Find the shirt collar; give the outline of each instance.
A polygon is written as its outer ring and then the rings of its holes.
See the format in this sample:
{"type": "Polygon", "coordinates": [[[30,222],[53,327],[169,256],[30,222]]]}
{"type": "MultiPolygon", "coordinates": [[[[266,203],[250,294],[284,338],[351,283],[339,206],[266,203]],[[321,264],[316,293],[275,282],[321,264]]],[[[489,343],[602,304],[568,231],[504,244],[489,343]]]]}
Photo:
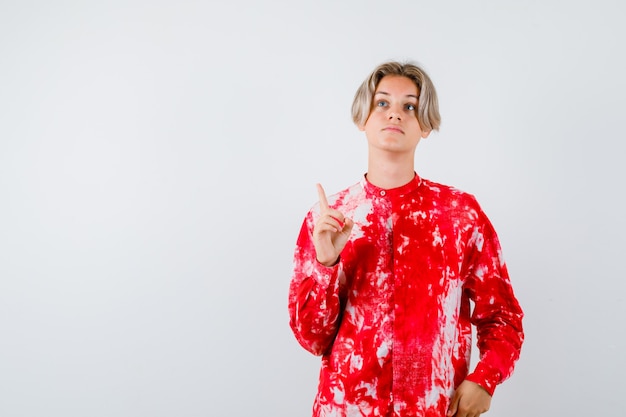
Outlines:
{"type": "Polygon", "coordinates": [[[373,195],[381,197],[400,197],[410,193],[417,189],[421,185],[422,181],[421,177],[415,172],[413,179],[408,183],[398,187],[389,189],[384,189],[376,186],[371,183],[367,180],[366,174],[364,174],[361,181],[361,185],[368,195],[373,195]]]}

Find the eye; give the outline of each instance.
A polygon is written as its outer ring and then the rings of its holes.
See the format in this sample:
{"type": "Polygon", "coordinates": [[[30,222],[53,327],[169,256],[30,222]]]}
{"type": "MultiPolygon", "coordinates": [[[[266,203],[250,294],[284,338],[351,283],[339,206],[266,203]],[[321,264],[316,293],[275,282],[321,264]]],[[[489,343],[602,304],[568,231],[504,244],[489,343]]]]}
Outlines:
{"type": "Polygon", "coordinates": [[[376,106],[379,107],[384,107],[388,106],[388,102],[384,100],[379,100],[376,102],[376,106]]]}
{"type": "Polygon", "coordinates": [[[414,104],[410,103],[409,103],[405,105],[405,109],[409,111],[414,111],[416,110],[416,106],[414,104]]]}

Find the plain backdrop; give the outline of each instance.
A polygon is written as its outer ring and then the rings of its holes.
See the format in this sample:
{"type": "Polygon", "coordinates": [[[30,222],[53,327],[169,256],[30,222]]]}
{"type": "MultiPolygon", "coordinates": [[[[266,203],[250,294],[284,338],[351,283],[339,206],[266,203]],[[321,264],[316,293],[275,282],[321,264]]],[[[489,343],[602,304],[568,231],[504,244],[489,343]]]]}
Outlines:
{"type": "Polygon", "coordinates": [[[412,60],[424,66],[438,89],[443,122],[440,130],[418,146],[416,165],[421,176],[474,193],[498,230],[516,293],[526,313],[526,341],[515,374],[495,391],[490,417],[622,415],[626,350],[624,179],[626,88],[624,3],[620,1],[309,1],[4,1],[0,1],[0,417],[81,416],[308,416],[315,393],[320,360],[299,347],[288,326],[287,295],[295,240],[306,211],[317,201],[315,182],[321,182],[330,195],[359,180],[366,170],[366,141],[350,120],[350,105],[357,87],[375,66],[388,59],[412,60]]]}

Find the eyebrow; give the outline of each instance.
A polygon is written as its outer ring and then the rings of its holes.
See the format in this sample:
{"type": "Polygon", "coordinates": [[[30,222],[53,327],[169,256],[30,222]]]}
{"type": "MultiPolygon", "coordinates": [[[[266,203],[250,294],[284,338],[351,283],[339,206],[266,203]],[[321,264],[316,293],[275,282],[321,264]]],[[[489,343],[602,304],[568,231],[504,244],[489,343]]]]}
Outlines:
{"type": "MultiPolygon", "coordinates": [[[[380,94],[384,95],[389,96],[390,94],[384,91],[378,91],[373,94],[375,95],[380,94]]],[[[415,95],[411,94],[407,95],[406,96],[406,97],[410,97],[412,98],[419,99],[419,97],[415,95]]]]}

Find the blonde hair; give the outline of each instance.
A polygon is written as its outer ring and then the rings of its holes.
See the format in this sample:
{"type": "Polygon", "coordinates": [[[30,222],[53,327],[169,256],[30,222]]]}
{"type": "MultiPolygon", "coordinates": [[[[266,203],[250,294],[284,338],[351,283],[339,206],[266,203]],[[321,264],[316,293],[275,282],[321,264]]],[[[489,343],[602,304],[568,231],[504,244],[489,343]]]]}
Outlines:
{"type": "Polygon", "coordinates": [[[408,78],[416,84],[419,93],[418,104],[416,114],[420,127],[425,131],[438,130],[441,122],[437,96],[435,88],[431,80],[424,70],[410,62],[402,63],[395,61],[389,61],[378,66],[363,82],[358,89],[355,95],[352,106],[352,118],[354,123],[360,127],[365,125],[371,111],[373,97],[377,87],[382,78],[388,75],[401,76],[408,78]]]}

